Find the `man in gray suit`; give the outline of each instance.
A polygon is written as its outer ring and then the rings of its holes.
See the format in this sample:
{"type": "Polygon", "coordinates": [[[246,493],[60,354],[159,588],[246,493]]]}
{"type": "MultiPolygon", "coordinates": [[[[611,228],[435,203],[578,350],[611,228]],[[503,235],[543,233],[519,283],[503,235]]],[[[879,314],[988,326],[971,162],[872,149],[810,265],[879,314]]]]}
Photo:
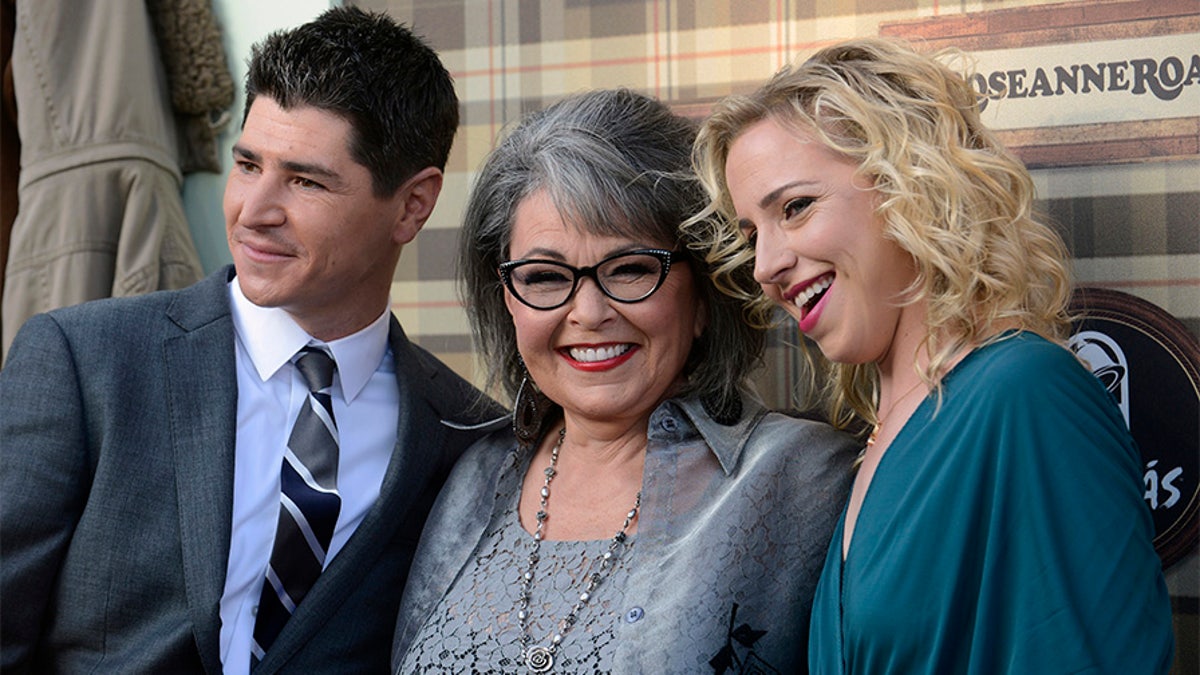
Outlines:
{"type": "Polygon", "coordinates": [[[309,673],[385,671],[400,594],[424,519],[450,466],[497,409],[479,403],[478,392],[406,337],[388,308],[391,283],[402,247],[416,235],[435,205],[459,114],[451,79],[433,51],[388,17],[337,7],[307,25],[268,37],[253,50],[247,82],[247,105],[223,204],[234,265],[187,289],[90,303],[36,316],[18,334],[0,377],[0,665],[4,672],[309,673]]]}

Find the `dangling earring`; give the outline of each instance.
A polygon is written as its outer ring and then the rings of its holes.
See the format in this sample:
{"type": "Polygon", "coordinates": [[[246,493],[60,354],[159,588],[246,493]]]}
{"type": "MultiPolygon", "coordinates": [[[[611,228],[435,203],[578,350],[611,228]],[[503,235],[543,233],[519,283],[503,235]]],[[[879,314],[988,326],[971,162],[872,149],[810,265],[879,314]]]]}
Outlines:
{"type": "Polygon", "coordinates": [[[522,362],[523,377],[514,401],[513,420],[513,431],[518,440],[524,445],[530,445],[538,439],[544,413],[538,399],[543,398],[530,377],[522,362]]]}

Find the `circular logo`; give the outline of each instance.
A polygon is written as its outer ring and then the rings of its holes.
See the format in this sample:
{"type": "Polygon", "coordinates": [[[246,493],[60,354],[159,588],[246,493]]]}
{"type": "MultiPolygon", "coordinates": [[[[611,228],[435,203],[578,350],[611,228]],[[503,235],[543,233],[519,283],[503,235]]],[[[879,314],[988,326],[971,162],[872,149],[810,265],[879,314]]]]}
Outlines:
{"type": "Polygon", "coordinates": [[[1143,457],[1144,498],[1152,513],[1156,532],[1154,546],[1166,569],[1189,553],[1197,545],[1200,502],[1200,344],[1181,322],[1154,304],[1131,295],[1108,289],[1078,288],[1072,298],[1071,310],[1077,317],[1068,347],[1084,360],[1116,400],[1143,457]]]}

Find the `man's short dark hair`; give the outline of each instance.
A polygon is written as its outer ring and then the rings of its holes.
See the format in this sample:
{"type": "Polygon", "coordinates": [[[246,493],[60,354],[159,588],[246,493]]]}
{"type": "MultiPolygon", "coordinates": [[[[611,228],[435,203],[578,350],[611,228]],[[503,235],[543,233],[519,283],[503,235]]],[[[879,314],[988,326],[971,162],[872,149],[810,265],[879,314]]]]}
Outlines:
{"type": "Polygon", "coordinates": [[[459,119],[458,104],[452,79],[434,51],[402,24],[383,14],[371,13],[355,7],[340,7],[328,10],[314,20],[297,28],[273,33],[252,48],[246,84],[246,101],[243,124],[257,95],[269,97],[285,110],[308,105],[342,116],[353,128],[349,151],[352,157],[371,171],[376,196],[390,196],[406,180],[430,165],[444,170],[459,119]]]}

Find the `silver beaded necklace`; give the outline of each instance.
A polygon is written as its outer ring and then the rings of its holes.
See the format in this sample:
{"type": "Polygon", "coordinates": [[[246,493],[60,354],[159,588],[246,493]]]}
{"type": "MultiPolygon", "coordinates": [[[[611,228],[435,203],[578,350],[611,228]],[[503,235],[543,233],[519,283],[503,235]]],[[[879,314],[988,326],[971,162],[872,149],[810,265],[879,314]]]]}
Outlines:
{"type": "Polygon", "coordinates": [[[529,617],[530,590],[536,565],[539,559],[540,544],[543,538],[543,528],[548,516],[547,506],[550,493],[550,484],[555,475],[558,457],[565,435],[565,427],[559,430],[557,442],[552,450],[550,465],[544,470],[545,480],[541,489],[539,509],[536,515],[537,524],[532,537],[531,549],[526,570],[521,578],[521,590],[518,602],[517,615],[522,634],[521,642],[524,662],[530,673],[543,674],[552,671],[557,650],[567,632],[575,625],[579,611],[589,602],[595,589],[602,581],[614,563],[619,549],[624,549],[627,538],[626,532],[640,509],[641,491],[637,494],[634,506],[627,514],[620,529],[612,539],[607,549],[600,558],[599,568],[588,576],[585,587],[567,615],[559,621],[557,629],[549,639],[549,645],[531,646],[532,640],[528,627],[529,617]]]}

